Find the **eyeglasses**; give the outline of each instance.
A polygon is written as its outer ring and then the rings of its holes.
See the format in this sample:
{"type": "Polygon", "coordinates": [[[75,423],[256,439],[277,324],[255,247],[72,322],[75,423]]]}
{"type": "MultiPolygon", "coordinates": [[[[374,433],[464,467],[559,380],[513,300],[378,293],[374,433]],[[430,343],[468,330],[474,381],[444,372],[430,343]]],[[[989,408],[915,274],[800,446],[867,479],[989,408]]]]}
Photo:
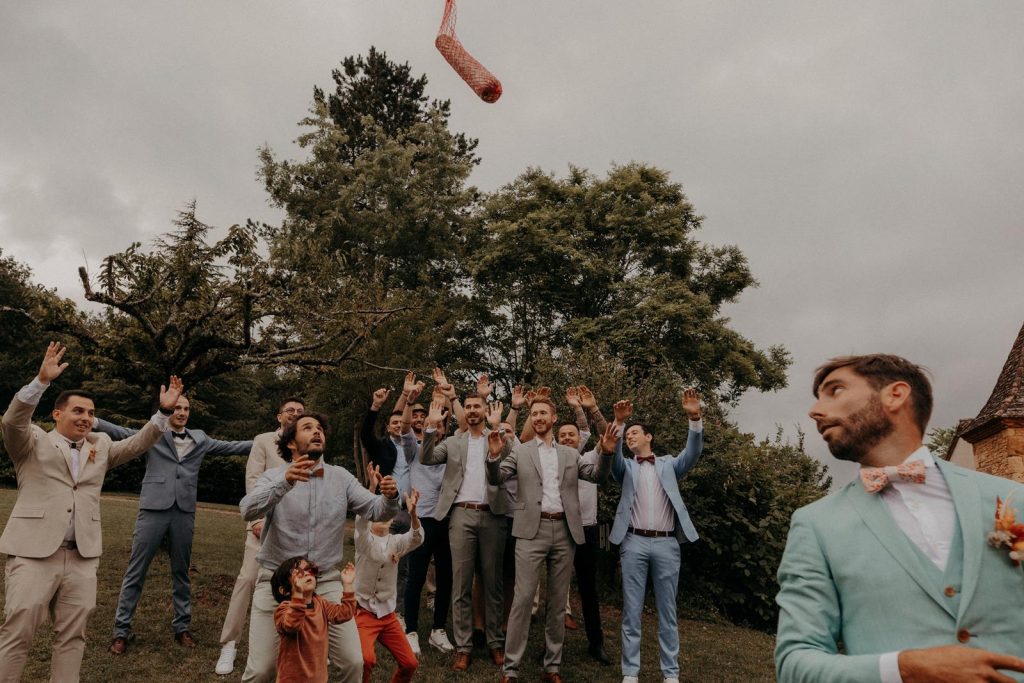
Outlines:
{"type": "Polygon", "coordinates": [[[290,414],[288,415],[297,414],[303,414],[303,408],[288,408],[281,411],[282,414],[290,414]]]}
{"type": "Polygon", "coordinates": [[[300,576],[307,574],[315,578],[319,576],[319,570],[318,566],[308,561],[304,566],[296,566],[292,571],[300,576]]]}

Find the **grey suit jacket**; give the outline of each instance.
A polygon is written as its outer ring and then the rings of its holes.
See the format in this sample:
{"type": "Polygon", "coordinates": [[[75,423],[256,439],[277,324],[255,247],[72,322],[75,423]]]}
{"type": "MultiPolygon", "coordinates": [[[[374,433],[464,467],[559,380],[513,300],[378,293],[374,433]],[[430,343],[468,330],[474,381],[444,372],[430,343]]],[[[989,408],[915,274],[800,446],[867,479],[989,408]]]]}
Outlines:
{"type": "MultiPolygon", "coordinates": [[[[447,464],[435,513],[435,519],[443,519],[448,515],[463,482],[468,454],[468,431],[446,438],[441,444],[436,443],[438,431],[425,432],[420,448],[419,458],[422,465],[432,465],[447,464]]],[[[505,515],[508,508],[507,494],[501,486],[487,482],[486,491],[487,501],[491,513],[497,515],[505,515]]]]}
{"type": "MultiPolygon", "coordinates": [[[[499,459],[493,460],[488,457],[486,463],[488,482],[497,486],[515,475],[518,479],[518,493],[512,529],[513,537],[531,539],[536,536],[540,526],[543,489],[543,473],[537,441],[534,439],[510,449],[507,445],[499,459]]],[[[574,541],[578,544],[585,543],[578,491],[578,479],[602,484],[610,473],[613,454],[600,455],[596,465],[584,462],[577,449],[554,443],[558,458],[559,488],[564,515],[574,541]]]]}
{"type": "MultiPolygon", "coordinates": [[[[179,459],[171,430],[166,431],[158,441],[146,452],[146,468],[139,499],[139,508],[149,510],[166,510],[176,504],[181,511],[195,512],[199,468],[206,454],[219,455],[248,455],[253,441],[241,441],[229,442],[210,438],[203,431],[185,429],[186,433],[196,442],[193,448],[184,458],[179,459]]],[[[136,430],[118,426],[103,420],[98,420],[94,430],[107,434],[116,442],[136,434],[136,430]]]]}

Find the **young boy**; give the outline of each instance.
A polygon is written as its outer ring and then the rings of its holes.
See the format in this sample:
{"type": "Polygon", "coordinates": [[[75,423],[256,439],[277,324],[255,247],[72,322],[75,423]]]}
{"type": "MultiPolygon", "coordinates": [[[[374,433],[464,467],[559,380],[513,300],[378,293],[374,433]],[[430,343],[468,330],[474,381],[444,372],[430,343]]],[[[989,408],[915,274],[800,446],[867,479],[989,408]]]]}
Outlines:
{"type": "MultiPolygon", "coordinates": [[[[355,617],[361,643],[364,661],[363,683],[369,683],[376,662],[375,645],[377,639],[389,650],[396,660],[398,668],[391,679],[391,683],[405,683],[411,680],[418,665],[417,659],[412,650],[396,611],[396,585],[399,559],[423,543],[423,532],[415,510],[420,494],[414,489],[405,497],[406,506],[410,519],[410,531],[399,535],[389,534],[389,522],[371,522],[358,515],[355,522],[355,542],[357,575],[356,594],[357,608],[355,617]]],[[[369,490],[375,490],[378,475],[374,468],[370,468],[369,490]]]]}
{"type": "Polygon", "coordinates": [[[341,604],[328,601],[315,593],[319,569],[305,557],[294,557],[281,564],[271,578],[271,586],[275,599],[280,603],[274,614],[275,627],[281,636],[277,665],[277,683],[327,683],[328,626],[352,619],[356,611],[356,602],[354,593],[355,569],[350,561],[341,572],[343,595],[341,604]]]}

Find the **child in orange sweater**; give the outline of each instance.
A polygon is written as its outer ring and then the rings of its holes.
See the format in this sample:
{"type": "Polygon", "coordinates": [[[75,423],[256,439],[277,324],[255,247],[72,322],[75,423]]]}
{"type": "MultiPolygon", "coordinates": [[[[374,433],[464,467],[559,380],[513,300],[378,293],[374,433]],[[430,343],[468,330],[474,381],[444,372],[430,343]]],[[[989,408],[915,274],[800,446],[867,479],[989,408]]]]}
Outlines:
{"type": "Polygon", "coordinates": [[[341,603],[331,602],[315,594],[319,569],[305,557],[294,557],[282,563],[271,578],[271,586],[275,599],[280,603],[274,613],[275,626],[281,636],[277,664],[277,683],[327,683],[328,624],[342,623],[353,618],[356,611],[356,601],[354,592],[355,568],[350,561],[341,572],[343,594],[341,603]]]}

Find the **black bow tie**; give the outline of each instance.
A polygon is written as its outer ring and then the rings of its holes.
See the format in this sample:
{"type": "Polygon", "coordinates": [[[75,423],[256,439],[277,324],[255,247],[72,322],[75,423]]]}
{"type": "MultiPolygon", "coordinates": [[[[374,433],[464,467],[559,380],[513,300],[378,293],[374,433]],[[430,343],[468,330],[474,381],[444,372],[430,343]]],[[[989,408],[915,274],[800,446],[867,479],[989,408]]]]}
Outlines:
{"type": "Polygon", "coordinates": [[[67,443],[70,449],[75,450],[81,450],[81,447],[80,442],[70,441],[71,440],[66,440],[67,443]]]}
{"type": "Polygon", "coordinates": [[[174,438],[182,439],[186,439],[188,437],[187,432],[173,432],[172,430],[172,434],[174,438]]]}

